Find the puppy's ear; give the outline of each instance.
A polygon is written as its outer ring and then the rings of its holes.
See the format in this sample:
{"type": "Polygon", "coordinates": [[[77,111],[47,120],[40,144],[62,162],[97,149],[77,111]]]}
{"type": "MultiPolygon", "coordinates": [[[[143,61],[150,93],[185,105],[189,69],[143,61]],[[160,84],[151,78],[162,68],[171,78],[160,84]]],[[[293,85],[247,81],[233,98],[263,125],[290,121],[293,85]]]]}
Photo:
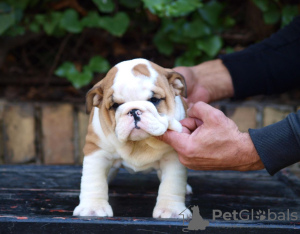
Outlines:
{"type": "Polygon", "coordinates": [[[170,69],[165,69],[167,70],[167,74],[166,76],[168,80],[170,85],[174,88],[175,93],[176,97],[178,95],[180,95],[186,98],[187,96],[187,89],[185,79],[181,74],[170,69]]]}
{"type": "Polygon", "coordinates": [[[101,102],[103,97],[103,90],[101,86],[101,84],[94,86],[93,88],[89,90],[86,96],[86,110],[87,114],[89,114],[94,106],[98,106],[101,102]]]}

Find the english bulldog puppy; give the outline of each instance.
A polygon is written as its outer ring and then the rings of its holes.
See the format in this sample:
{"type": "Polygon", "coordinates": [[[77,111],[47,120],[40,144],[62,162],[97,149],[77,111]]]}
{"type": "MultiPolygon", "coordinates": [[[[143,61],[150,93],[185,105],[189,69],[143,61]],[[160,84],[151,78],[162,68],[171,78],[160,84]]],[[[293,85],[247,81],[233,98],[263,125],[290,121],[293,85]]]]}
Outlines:
{"type": "Polygon", "coordinates": [[[87,94],[86,99],[87,112],[91,114],[84,149],[84,157],[81,183],[80,204],[74,209],[73,216],[113,216],[113,212],[108,200],[108,182],[121,166],[125,167],[131,172],[138,172],[155,169],[161,182],[159,188],[157,201],[153,211],[153,218],[183,218],[179,214],[184,210],[183,214],[185,218],[192,216],[190,210],[185,207],[185,194],[191,192],[191,188],[187,183],[187,170],[179,161],[176,151],[168,145],[158,140],[153,136],[160,136],[168,129],[181,132],[182,127],[179,121],[186,117],[186,105],[180,95],[184,95],[186,91],[184,77],[170,69],[163,68],[145,59],[136,59],[122,62],[113,67],[102,80],[95,85],[87,94]]]}

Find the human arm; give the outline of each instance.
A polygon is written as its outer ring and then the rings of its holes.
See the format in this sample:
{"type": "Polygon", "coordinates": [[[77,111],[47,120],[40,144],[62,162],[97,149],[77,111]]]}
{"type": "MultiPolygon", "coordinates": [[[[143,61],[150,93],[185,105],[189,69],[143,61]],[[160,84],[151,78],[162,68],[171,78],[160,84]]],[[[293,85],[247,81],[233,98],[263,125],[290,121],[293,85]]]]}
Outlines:
{"type": "MultiPolygon", "coordinates": [[[[297,17],[292,24],[277,33],[270,38],[260,43],[246,49],[244,51],[221,57],[223,60],[214,60],[192,67],[179,67],[174,69],[187,77],[188,97],[187,101],[191,104],[195,103],[199,101],[209,102],[224,98],[233,97],[239,98],[257,94],[266,94],[282,92],[292,88],[300,86],[300,59],[298,59],[300,52],[300,17],[297,17]],[[203,94],[196,93],[202,90],[204,90],[203,94]]],[[[273,125],[256,130],[249,130],[250,136],[256,150],[268,172],[272,175],[282,168],[300,161],[300,112],[296,114],[291,114],[285,119],[273,125]]],[[[190,157],[190,151],[186,151],[179,153],[182,160],[188,167],[196,169],[205,169],[204,164],[220,161],[226,162],[228,158],[230,165],[239,171],[241,168],[237,160],[233,160],[231,155],[221,154],[215,158],[214,154],[210,160],[206,159],[202,153],[205,153],[203,144],[197,157],[190,157]]],[[[184,135],[167,132],[162,139],[171,145],[184,135]]],[[[224,169],[224,165],[218,165],[219,170],[224,169]]],[[[215,132],[214,125],[211,125],[211,131],[215,132]]],[[[231,133],[232,129],[227,129],[229,136],[231,133]]],[[[194,141],[196,148],[199,142],[194,141]]],[[[183,126],[187,120],[183,120],[183,126]]],[[[226,135],[223,141],[227,141],[226,135]]],[[[195,138],[189,137],[190,140],[195,138]]],[[[232,147],[236,147],[234,143],[232,147]]]]}

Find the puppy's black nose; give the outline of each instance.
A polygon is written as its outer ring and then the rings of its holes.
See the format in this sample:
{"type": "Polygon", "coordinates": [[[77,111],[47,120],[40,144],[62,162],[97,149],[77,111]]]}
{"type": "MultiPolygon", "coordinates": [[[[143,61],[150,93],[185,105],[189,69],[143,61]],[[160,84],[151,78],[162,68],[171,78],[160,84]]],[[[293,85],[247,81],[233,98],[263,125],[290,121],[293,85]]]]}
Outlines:
{"type": "Polygon", "coordinates": [[[128,115],[133,117],[135,121],[135,122],[140,121],[140,116],[142,113],[140,110],[136,109],[132,109],[132,110],[128,112],[128,115]]]}

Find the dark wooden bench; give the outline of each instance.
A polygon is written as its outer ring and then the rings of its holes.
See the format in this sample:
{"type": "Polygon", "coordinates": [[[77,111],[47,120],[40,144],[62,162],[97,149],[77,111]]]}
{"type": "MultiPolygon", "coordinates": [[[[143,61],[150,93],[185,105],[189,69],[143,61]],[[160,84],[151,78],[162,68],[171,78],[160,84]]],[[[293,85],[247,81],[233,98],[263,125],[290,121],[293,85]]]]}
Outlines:
{"type": "MultiPolygon", "coordinates": [[[[111,218],[79,217],[72,217],[73,208],[78,204],[81,173],[81,167],[71,166],[0,166],[0,234],[13,233],[89,233],[183,233],[182,229],[187,227],[189,221],[185,222],[183,227],[183,220],[154,219],[151,217],[156,198],[159,183],[156,174],[130,174],[122,170],[110,186],[109,195],[115,217],[111,218]]],[[[217,172],[189,171],[189,181],[195,193],[187,196],[187,206],[198,205],[203,219],[209,221],[209,226],[203,231],[188,231],[192,233],[280,233],[300,233],[300,183],[298,177],[285,170],[272,177],[266,171],[250,172],[217,172]],[[235,211],[242,214],[237,220],[226,220],[222,217],[213,219],[213,210],[219,210],[223,213],[235,211]],[[286,216],[284,220],[272,220],[275,213],[279,218],[280,214],[286,216]],[[297,213],[297,219],[291,220],[291,212],[297,213]],[[253,220],[241,220],[251,216],[251,211],[254,216],[253,220]],[[272,212],[269,220],[267,216],[268,209],[272,212]],[[261,220],[264,210],[266,218],[261,220]]]]}

